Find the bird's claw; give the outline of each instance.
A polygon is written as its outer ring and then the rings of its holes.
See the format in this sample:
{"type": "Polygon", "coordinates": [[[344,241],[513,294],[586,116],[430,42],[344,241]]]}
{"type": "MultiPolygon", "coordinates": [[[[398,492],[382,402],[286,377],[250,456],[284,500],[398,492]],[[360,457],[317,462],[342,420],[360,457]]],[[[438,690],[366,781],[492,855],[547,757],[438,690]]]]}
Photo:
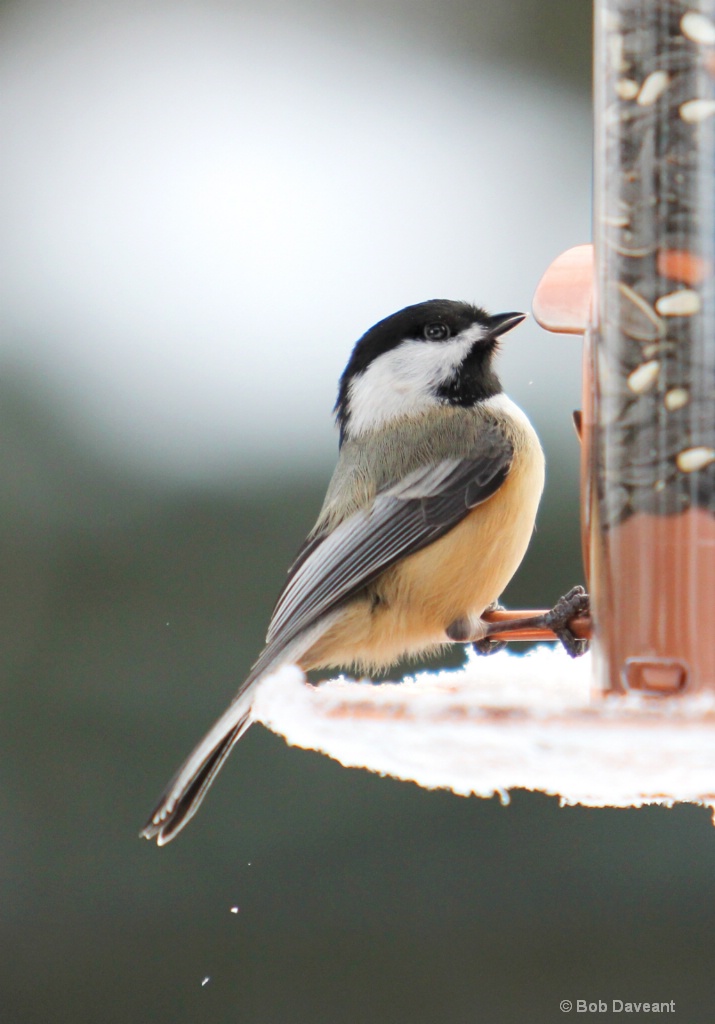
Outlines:
{"type": "Polygon", "coordinates": [[[573,634],[568,624],[573,618],[588,613],[590,606],[589,596],[582,586],[576,586],[560,599],[545,617],[545,625],[554,632],[562,644],[567,653],[573,658],[579,657],[587,652],[589,648],[589,640],[578,638],[573,634]]]}
{"type": "Polygon", "coordinates": [[[494,654],[503,649],[507,646],[507,641],[490,639],[487,637],[472,642],[471,646],[475,653],[481,656],[488,656],[494,654]]]}

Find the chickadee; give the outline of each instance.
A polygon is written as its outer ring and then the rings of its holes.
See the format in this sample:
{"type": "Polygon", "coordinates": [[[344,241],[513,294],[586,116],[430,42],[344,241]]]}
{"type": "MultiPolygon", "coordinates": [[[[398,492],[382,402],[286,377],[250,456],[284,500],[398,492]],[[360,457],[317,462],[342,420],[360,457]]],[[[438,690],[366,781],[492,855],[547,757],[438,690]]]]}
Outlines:
{"type": "Polygon", "coordinates": [[[162,845],[173,839],[195,813],[231,749],[251,724],[251,707],[257,685],[283,663],[295,663],[303,670],[349,666],[364,671],[386,668],[401,658],[457,641],[488,643],[489,627],[481,615],[496,602],[522,560],[531,537],[544,482],[544,456],[536,433],[525,415],[504,393],[492,364],[501,336],[524,320],[526,314],[513,312],[489,316],[482,308],[458,301],[432,300],[407,307],[373,326],[356,344],[340,382],[335,411],[340,433],[339,459],[318,519],[290,569],[270,622],[265,647],[230,706],[187,759],[165,791],[141,835],[162,845]]]}

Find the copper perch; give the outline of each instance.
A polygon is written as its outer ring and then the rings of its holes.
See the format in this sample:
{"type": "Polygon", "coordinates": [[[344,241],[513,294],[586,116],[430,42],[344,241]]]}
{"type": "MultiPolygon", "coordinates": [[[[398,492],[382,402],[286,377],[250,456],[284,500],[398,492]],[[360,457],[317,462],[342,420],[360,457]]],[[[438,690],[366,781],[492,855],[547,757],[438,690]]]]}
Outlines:
{"type": "MultiPolygon", "coordinates": [[[[490,640],[524,641],[557,641],[557,635],[549,629],[542,627],[528,627],[510,631],[489,633],[490,640]]],[[[547,614],[547,610],[498,610],[484,613],[483,620],[490,623],[505,623],[517,620],[541,617],[547,614]]],[[[568,622],[569,628],[577,639],[590,639],[592,635],[592,621],[590,615],[585,615],[574,618],[568,622]]]]}

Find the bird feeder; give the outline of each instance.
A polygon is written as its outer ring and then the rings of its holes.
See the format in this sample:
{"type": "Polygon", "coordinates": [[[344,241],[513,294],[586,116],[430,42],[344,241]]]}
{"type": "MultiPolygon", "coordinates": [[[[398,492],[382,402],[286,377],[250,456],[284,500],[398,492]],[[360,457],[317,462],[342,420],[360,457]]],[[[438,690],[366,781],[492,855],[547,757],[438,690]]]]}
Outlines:
{"type": "MultiPolygon", "coordinates": [[[[670,0],[598,0],[595,24],[595,149],[593,304],[588,324],[582,321],[584,301],[571,302],[569,330],[585,329],[584,409],[580,420],[583,449],[583,540],[594,627],[594,671],[604,692],[636,691],[665,697],[715,690],[715,223],[715,3],[705,4],[711,16],[670,0]]],[[[587,294],[589,254],[580,248],[556,261],[537,292],[536,315],[548,328],[558,329],[555,301],[561,292],[562,319],[569,321],[569,291],[587,294]]]]}

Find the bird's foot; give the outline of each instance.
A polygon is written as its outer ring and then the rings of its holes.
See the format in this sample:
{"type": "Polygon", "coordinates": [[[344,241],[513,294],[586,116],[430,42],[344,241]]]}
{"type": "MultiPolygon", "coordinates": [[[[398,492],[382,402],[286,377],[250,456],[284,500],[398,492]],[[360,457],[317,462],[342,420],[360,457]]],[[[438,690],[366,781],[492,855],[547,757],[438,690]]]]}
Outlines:
{"type": "Polygon", "coordinates": [[[575,586],[567,594],[560,598],[553,608],[544,617],[544,624],[555,633],[566,651],[573,659],[586,653],[589,648],[589,640],[577,638],[570,629],[568,624],[574,618],[588,614],[590,606],[589,596],[582,586],[575,586]]]}

